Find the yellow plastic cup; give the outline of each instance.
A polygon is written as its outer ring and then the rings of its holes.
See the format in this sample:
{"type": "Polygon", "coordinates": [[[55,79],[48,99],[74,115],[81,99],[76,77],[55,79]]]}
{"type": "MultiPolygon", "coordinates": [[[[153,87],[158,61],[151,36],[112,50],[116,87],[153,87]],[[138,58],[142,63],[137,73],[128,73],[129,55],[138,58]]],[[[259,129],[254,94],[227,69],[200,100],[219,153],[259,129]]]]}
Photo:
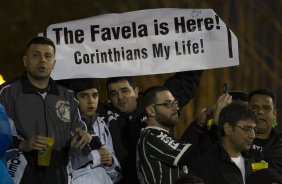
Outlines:
{"type": "Polygon", "coordinates": [[[47,137],[47,141],[48,145],[47,146],[47,150],[45,151],[38,151],[38,165],[41,166],[49,166],[49,165],[51,158],[52,153],[52,149],[54,142],[54,138],[52,137],[47,137]]]}

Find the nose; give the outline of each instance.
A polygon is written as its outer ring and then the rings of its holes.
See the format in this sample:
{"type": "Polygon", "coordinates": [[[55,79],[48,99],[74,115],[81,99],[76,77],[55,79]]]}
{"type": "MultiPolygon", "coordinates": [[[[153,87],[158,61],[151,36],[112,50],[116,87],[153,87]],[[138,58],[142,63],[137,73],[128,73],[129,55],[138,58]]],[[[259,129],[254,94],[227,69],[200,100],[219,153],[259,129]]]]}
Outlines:
{"type": "Polygon", "coordinates": [[[87,102],[89,103],[87,104],[92,104],[95,100],[92,96],[89,96],[87,102]]]}
{"type": "Polygon", "coordinates": [[[44,55],[42,53],[40,56],[40,61],[42,62],[46,62],[46,59],[44,55]]]}
{"type": "Polygon", "coordinates": [[[120,92],[118,92],[117,95],[118,100],[121,100],[123,98],[123,94],[120,92]]]}
{"type": "Polygon", "coordinates": [[[255,130],[252,130],[249,134],[249,138],[253,140],[254,138],[255,140],[255,130]]]}
{"type": "Polygon", "coordinates": [[[174,104],[172,107],[173,112],[174,111],[178,111],[179,109],[178,105],[174,104]]]}

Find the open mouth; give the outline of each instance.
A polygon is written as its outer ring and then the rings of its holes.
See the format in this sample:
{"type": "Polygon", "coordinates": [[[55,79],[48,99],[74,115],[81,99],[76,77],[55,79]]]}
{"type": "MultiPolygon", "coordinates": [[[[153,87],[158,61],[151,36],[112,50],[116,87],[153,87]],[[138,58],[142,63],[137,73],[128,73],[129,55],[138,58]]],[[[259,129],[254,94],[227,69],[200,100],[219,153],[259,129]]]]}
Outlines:
{"type": "Polygon", "coordinates": [[[46,67],[45,67],[42,66],[37,68],[41,71],[47,70],[46,69],[46,67]]]}
{"type": "Polygon", "coordinates": [[[94,107],[88,107],[88,111],[93,111],[94,109],[94,107]]]}

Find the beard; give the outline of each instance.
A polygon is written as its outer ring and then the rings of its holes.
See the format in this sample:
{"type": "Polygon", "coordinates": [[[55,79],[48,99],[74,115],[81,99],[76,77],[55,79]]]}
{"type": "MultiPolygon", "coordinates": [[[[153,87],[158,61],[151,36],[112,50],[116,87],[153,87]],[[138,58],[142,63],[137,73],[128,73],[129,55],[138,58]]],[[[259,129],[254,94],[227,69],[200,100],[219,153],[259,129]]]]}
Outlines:
{"type": "Polygon", "coordinates": [[[177,124],[178,120],[178,113],[176,112],[172,114],[168,117],[167,115],[164,115],[160,113],[157,111],[156,117],[155,117],[157,122],[158,122],[162,125],[166,127],[171,128],[175,126],[177,124]]]}

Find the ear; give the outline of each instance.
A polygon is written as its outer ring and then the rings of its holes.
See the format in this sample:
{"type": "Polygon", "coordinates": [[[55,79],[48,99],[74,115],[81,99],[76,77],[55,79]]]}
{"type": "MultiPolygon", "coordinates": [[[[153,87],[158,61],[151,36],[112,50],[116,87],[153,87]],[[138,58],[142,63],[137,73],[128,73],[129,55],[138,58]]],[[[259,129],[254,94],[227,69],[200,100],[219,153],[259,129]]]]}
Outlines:
{"type": "Polygon", "coordinates": [[[136,88],[135,86],[134,91],[137,99],[139,95],[138,96],[139,92],[139,88],[137,87],[136,88]]]}
{"type": "Polygon", "coordinates": [[[27,66],[27,56],[23,56],[23,63],[26,68],[27,66]]]}
{"type": "Polygon", "coordinates": [[[232,127],[229,123],[225,122],[227,123],[224,123],[223,128],[225,135],[230,135],[232,132],[232,127]]]}
{"type": "Polygon", "coordinates": [[[54,69],[56,62],[56,60],[54,60],[54,63],[52,69],[54,69]]]}
{"type": "Polygon", "coordinates": [[[274,116],[276,117],[277,115],[277,111],[276,107],[273,111],[274,116]]]}
{"type": "Polygon", "coordinates": [[[146,108],[146,112],[148,116],[154,116],[155,114],[155,109],[151,106],[147,106],[146,108]]]}

